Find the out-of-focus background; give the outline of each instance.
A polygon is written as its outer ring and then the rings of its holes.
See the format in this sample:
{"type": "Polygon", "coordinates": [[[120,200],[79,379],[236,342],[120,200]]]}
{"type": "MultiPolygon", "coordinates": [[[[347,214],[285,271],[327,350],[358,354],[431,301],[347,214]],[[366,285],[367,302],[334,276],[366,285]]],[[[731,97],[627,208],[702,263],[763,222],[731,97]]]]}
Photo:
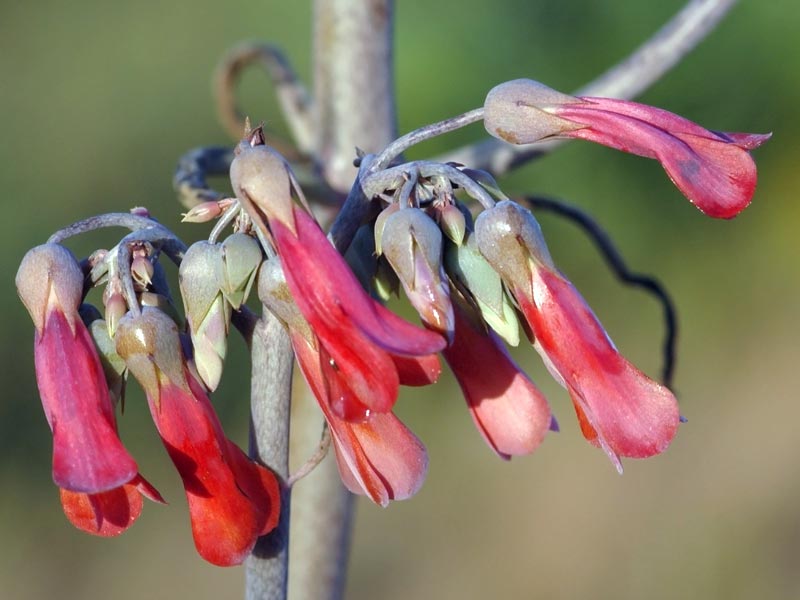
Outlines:
{"type": "MultiPolygon", "coordinates": [[[[795,0],[745,0],[696,51],[641,98],[718,130],[776,132],[770,143],[755,152],[760,181],[753,205],[731,223],[706,219],[674,189],[657,163],[577,141],[501,182],[508,193],[536,192],[565,198],[591,211],[613,236],[632,267],[659,275],[673,293],[681,315],[676,391],[688,421],[665,456],[627,463],[621,478],[601,452],[581,440],[568,398],[550,379],[530,347],[515,354],[548,395],[563,428],[531,456],[502,463],[483,445],[449,376],[431,393],[403,392],[399,411],[430,449],[431,465],[426,485],[415,498],[384,509],[359,501],[347,598],[616,598],[800,598],[800,439],[798,273],[800,86],[795,0]]],[[[170,507],[148,504],[136,525],[117,540],[96,539],[78,532],[64,520],[50,475],[50,436],[37,398],[32,357],[33,327],[14,293],[13,276],[23,252],[69,222],[96,213],[144,205],[186,240],[199,239],[208,228],[181,224],[170,181],[178,156],[195,145],[231,143],[216,121],[210,90],[210,75],[221,53],[242,39],[266,39],[282,45],[307,82],[310,78],[310,8],[306,2],[213,2],[208,0],[119,2],[43,0],[0,4],[0,188],[4,197],[0,350],[0,599],[238,598],[243,591],[243,571],[210,567],[195,554],[180,485],[156,437],[140,395],[132,395],[121,423],[122,435],[148,477],[170,498],[170,507]]],[[[678,10],[683,2],[471,0],[459,3],[398,3],[396,45],[398,105],[401,132],[476,107],[493,84],[519,77],[535,78],[563,91],[575,89],[624,56],[678,10]]],[[[543,215],[542,224],[558,264],[589,300],[624,354],[653,376],[658,375],[662,334],[659,307],[651,298],[618,285],[582,234],[569,225],[543,215]]],[[[230,435],[245,443],[247,358],[238,339],[217,402],[230,435]]],[[[283,130],[269,84],[258,71],[246,74],[240,89],[247,113],[283,130]]],[[[418,149],[431,155],[484,135],[478,125],[418,149]]],[[[71,245],[78,254],[113,244],[117,232],[105,232],[71,245]]]]}

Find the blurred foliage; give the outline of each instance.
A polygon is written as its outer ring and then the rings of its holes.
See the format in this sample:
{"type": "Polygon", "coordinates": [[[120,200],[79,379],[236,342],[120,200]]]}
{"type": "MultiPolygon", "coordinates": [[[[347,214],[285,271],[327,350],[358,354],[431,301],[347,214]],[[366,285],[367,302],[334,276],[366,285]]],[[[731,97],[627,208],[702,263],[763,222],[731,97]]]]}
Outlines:
{"type": "MultiPolygon", "coordinates": [[[[707,220],[678,194],[656,163],[576,142],[504,180],[506,192],[536,192],[565,198],[590,210],[610,232],[634,268],[658,274],[675,294],[681,318],[677,390],[687,422],[666,455],[643,462],[627,461],[625,477],[618,477],[603,455],[580,439],[566,394],[550,381],[530,348],[516,354],[548,394],[563,428],[532,456],[501,464],[482,443],[449,378],[432,394],[404,393],[399,411],[430,448],[429,479],[418,497],[383,510],[360,501],[350,575],[349,598],[790,598],[800,598],[800,444],[798,440],[798,305],[797,180],[800,86],[796,33],[800,23],[794,0],[744,1],[697,50],[642,98],[718,130],[776,132],[772,141],[755,153],[761,180],[753,205],[732,223],[707,220]]],[[[243,39],[266,39],[282,45],[307,81],[310,73],[309,6],[305,3],[263,2],[118,2],[44,0],[1,4],[0,180],[7,208],[0,265],[8,292],[2,296],[0,439],[0,598],[235,598],[241,596],[243,572],[209,567],[194,553],[182,493],[137,393],[132,394],[122,425],[123,435],[148,476],[171,499],[172,507],[147,506],[138,524],[117,540],[97,540],[73,530],[62,516],[50,476],[50,439],[34,386],[31,325],[13,291],[12,278],[23,252],[69,222],[96,213],[144,205],[187,241],[203,237],[204,227],[181,225],[169,181],[178,157],[194,145],[229,143],[215,118],[209,83],[214,64],[226,49],[243,39]]],[[[398,105],[401,132],[480,105],[487,90],[504,79],[532,77],[564,91],[573,90],[624,56],[680,7],[682,2],[470,0],[453,4],[398,2],[396,46],[398,105]]],[[[576,229],[549,216],[541,219],[557,262],[588,298],[622,351],[651,375],[658,372],[661,325],[658,305],[640,293],[620,288],[576,229]]],[[[247,357],[237,341],[217,401],[227,425],[244,443],[247,357]]],[[[253,118],[283,128],[270,87],[259,73],[249,73],[241,85],[244,107],[253,118]]],[[[484,136],[479,125],[421,147],[416,153],[434,153],[484,136]]],[[[72,245],[78,254],[115,241],[107,231],[72,245]]]]}

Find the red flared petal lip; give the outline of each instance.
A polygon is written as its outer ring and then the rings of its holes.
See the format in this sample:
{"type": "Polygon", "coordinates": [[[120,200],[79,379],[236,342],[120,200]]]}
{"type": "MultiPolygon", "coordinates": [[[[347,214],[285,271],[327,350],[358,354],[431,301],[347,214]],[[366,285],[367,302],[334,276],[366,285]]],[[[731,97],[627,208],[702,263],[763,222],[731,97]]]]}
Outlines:
{"type": "Polygon", "coordinates": [[[152,415],[166,448],[181,476],[188,501],[194,541],[199,554],[207,561],[220,566],[241,564],[253,548],[259,535],[275,526],[280,505],[278,486],[272,473],[246,459],[225,436],[208,397],[187,371],[191,394],[179,386],[168,384],[162,386],[158,405],[148,398],[152,415]]]}
{"type": "MultiPolygon", "coordinates": [[[[373,413],[362,423],[352,423],[338,417],[331,408],[330,385],[320,367],[320,357],[301,335],[292,334],[292,342],[302,373],[315,396],[330,427],[339,470],[346,487],[355,493],[366,495],[379,505],[386,506],[390,500],[406,499],[415,493],[423,483],[427,470],[427,454],[423,445],[392,413],[373,413]]],[[[334,389],[347,390],[345,385],[336,385],[334,389]]]]}
{"type": "Polygon", "coordinates": [[[644,458],[663,452],[675,436],[679,421],[678,405],[674,395],[665,387],[652,380],[634,367],[618,353],[595,316],[575,288],[561,276],[544,268],[533,269],[533,302],[521,289],[514,292],[519,304],[538,342],[537,346],[563,380],[573,399],[584,435],[590,441],[604,448],[614,463],[619,466],[618,456],[644,458]]]}
{"type": "Polygon", "coordinates": [[[69,521],[77,528],[85,532],[102,537],[113,537],[122,533],[135,522],[141,512],[143,504],[142,497],[135,485],[126,484],[117,488],[95,494],[89,494],[61,489],[60,494],[63,510],[69,521]]]}
{"type": "Polygon", "coordinates": [[[769,135],[712,132],[667,111],[631,102],[599,98],[586,98],[587,104],[566,104],[557,108],[557,116],[585,124],[585,128],[563,133],[565,137],[585,139],[623,151],[659,160],[670,178],[683,194],[704,213],[716,218],[733,218],[750,203],[756,187],[757,175],[755,164],[748,152],[768,139],[769,135]]]}
{"type": "Polygon", "coordinates": [[[121,443],[116,430],[116,421],[103,370],[92,339],[83,323],[76,317],[71,326],[64,314],[54,310],[49,313],[41,335],[37,334],[35,341],[35,361],[37,381],[44,410],[53,433],[53,478],[58,487],[76,492],[96,493],[115,489],[132,480],[138,472],[136,463],[121,443]]]}
{"type": "Polygon", "coordinates": [[[367,421],[360,423],[350,423],[328,414],[328,419],[340,474],[346,486],[351,492],[368,496],[375,503],[385,507],[390,501],[407,499],[417,493],[424,481],[427,471],[428,459],[424,444],[392,413],[372,414],[367,421]]]}
{"type": "Polygon", "coordinates": [[[454,341],[443,353],[462,390],[475,425],[489,446],[502,458],[508,459],[512,456],[528,454],[537,448],[550,428],[552,421],[550,409],[544,396],[507,353],[502,343],[493,332],[477,331],[456,305],[455,310],[455,332],[454,341]]]}
{"type": "Polygon", "coordinates": [[[328,330],[334,332],[342,328],[344,323],[352,323],[368,339],[385,350],[396,354],[411,355],[423,355],[439,352],[446,343],[442,336],[415,326],[396,316],[366,294],[340,255],[329,242],[316,222],[299,208],[295,213],[297,237],[279,221],[270,222],[270,227],[283,262],[286,279],[293,297],[301,312],[314,330],[323,325],[328,330]]]}

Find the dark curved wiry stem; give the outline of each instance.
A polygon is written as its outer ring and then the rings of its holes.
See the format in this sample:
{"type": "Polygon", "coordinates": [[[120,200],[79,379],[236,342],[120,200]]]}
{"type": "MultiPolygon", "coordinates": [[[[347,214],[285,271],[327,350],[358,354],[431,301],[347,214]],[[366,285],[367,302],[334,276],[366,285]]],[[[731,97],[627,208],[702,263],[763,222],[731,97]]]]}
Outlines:
{"type": "MultiPolygon", "coordinates": [[[[635,51],[622,61],[579,90],[574,94],[589,96],[604,96],[628,99],[636,97],[661,78],[709,35],[737,0],[689,0],[684,8],[635,51]]],[[[523,164],[548,153],[566,141],[558,140],[528,145],[513,146],[496,139],[490,139],[454,150],[437,159],[443,162],[458,162],[499,176],[523,164]]]]}
{"type": "Polygon", "coordinates": [[[177,193],[179,201],[185,208],[190,209],[202,202],[221,200],[225,195],[211,188],[207,182],[207,177],[214,175],[227,175],[231,163],[234,157],[233,149],[229,147],[212,146],[192,149],[181,157],[173,179],[173,187],[177,193]]]}
{"type": "MultiPolygon", "coordinates": [[[[241,137],[245,124],[245,118],[238,109],[235,97],[235,85],[242,71],[247,67],[254,64],[262,67],[269,77],[276,91],[282,113],[288,124],[295,143],[302,153],[307,154],[311,153],[314,136],[311,110],[312,102],[306,89],[295,72],[287,58],[280,49],[273,45],[255,42],[246,42],[228,52],[219,65],[215,77],[215,89],[218,113],[221,122],[231,136],[235,139],[241,137]]],[[[287,157],[291,152],[286,143],[271,138],[270,143],[287,157]]]]}
{"type": "Polygon", "coordinates": [[[624,283],[644,289],[655,297],[662,304],[665,327],[665,336],[662,349],[663,364],[661,380],[664,385],[671,388],[675,363],[675,346],[677,335],[677,316],[674,304],[664,286],[654,277],[633,272],[628,267],[606,231],[589,215],[577,207],[558,200],[534,196],[522,197],[522,201],[532,208],[549,211],[566,218],[580,226],[591,238],[614,273],[624,283]]]}

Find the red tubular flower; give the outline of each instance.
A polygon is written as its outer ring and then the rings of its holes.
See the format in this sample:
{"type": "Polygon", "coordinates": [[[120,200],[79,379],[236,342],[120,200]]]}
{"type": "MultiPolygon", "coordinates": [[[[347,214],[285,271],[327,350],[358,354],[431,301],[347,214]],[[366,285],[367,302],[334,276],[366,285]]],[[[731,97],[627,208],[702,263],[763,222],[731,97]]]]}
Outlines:
{"type": "Polygon", "coordinates": [[[226,438],[208,397],[186,367],[182,354],[176,326],[167,316],[155,309],[145,309],[140,316],[128,315],[120,321],[116,336],[118,352],[145,390],[153,419],[165,446],[182,479],[189,507],[194,541],[200,555],[213,564],[224,566],[240,564],[252,550],[258,537],[271,531],[277,524],[280,505],[279,485],[273,473],[252,461],[234,444],[226,438]]]}
{"type": "Polygon", "coordinates": [[[453,343],[443,353],[462,390],[475,425],[487,443],[501,458],[509,459],[513,456],[528,454],[538,447],[548,430],[556,427],[546,400],[543,395],[507,353],[502,343],[494,332],[478,329],[459,305],[454,302],[455,332],[453,343]]]}
{"type": "Polygon", "coordinates": [[[680,191],[704,213],[716,218],[733,218],[749,204],[755,191],[757,176],[755,164],[748,152],[764,143],[772,134],[723,133],[711,131],[668,111],[633,102],[606,98],[567,96],[531,80],[514,80],[492,89],[486,99],[486,128],[494,136],[516,144],[531,143],[552,136],[585,139],[623,151],[658,160],[680,191]]]}
{"type": "MultiPolygon", "coordinates": [[[[418,491],[425,479],[428,462],[427,453],[422,443],[392,412],[372,413],[362,422],[354,423],[341,418],[332,409],[332,405],[351,392],[346,379],[338,371],[324,368],[327,363],[306,339],[298,333],[290,330],[293,347],[303,374],[318,401],[330,429],[338,467],[343,483],[351,492],[367,496],[375,503],[385,507],[392,500],[402,500],[410,497],[418,491]]],[[[430,373],[430,367],[420,363],[415,371],[419,373],[430,373]]]]}
{"type": "MultiPolygon", "coordinates": [[[[427,469],[427,454],[424,447],[412,432],[391,412],[371,412],[358,423],[340,417],[342,406],[357,405],[361,402],[355,398],[350,382],[343,372],[332,366],[322,344],[300,312],[287,287],[278,258],[273,258],[263,263],[259,278],[259,296],[263,303],[288,329],[295,354],[303,374],[318,402],[330,429],[338,466],[343,482],[354,493],[366,495],[376,503],[385,506],[392,500],[400,500],[412,496],[423,483],[427,469]]],[[[436,355],[417,357],[400,357],[389,355],[397,370],[396,374],[401,384],[420,386],[435,382],[442,370],[436,355]]]]}
{"type": "Polygon", "coordinates": [[[331,406],[340,417],[356,422],[372,412],[384,413],[390,411],[397,397],[399,385],[397,370],[391,356],[426,356],[442,350],[447,342],[441,335],[412,325],[392,313],[367,295],[344,260],[312,217],[293,203],[292,190],[299,194],[288,166],[279,155],[264,145],[250,146],[244,142],[231,167],[231,181],[238,198],[257,226],[271,236],[281,260],[288,288],[300,311],[321,343],[320,353],[328,357],[353,392],[331,406]]]}
{"type": "Polygon", "coordinates": [[[44,411],[53,434],[53,479],[58,486],[71,491],[93,493],[108,491],[131,481],[138,473],[137,465],[122,444],[117,434],[114,410],[100,360],[90,334],[78,315],[82,294],[83,276],[77,263],[69,251],[57,244],[47,244],[30,250],[23,259],[16,278],[18,291],[35,324],[36,329],[34,346],[36,376],[44,411]]]}
{"type": "Polygon", "coordinates": [[[676,399],[667,388],[651,380],[620,355],[595,316],[578,292],[555,268],[535,220],[528,211],[512,202],[504,201],[479,216],[475,224],[480,249],[510,288],[533,333],[535,344],[551,372],[570,392],[584,437],[603,449],[621,473],[620,456],[643,458],[663,452],[675,436],[680,418],[676,399]]]}

